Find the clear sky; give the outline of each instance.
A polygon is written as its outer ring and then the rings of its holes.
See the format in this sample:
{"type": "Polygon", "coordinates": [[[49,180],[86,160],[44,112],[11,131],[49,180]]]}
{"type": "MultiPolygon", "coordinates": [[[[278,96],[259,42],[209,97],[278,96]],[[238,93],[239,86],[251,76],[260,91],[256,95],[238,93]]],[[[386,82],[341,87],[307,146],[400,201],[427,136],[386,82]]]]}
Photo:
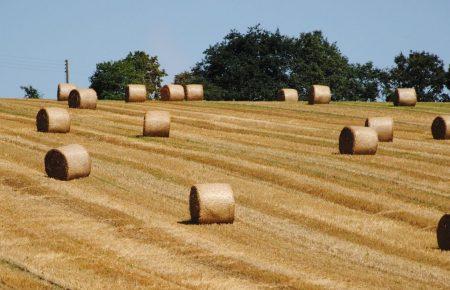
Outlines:
{"type": "Polygon", "coordinates": [[[402,51],[423,50],[437,54],[444,60],[447,69],[450,59],[450,0],[375,0],[371,1],[345,0],[298,1],[292,0],[199,0],[135,1],[79,0],[75,1],[57,0],[16,0],[12,1],[0,0],[0,97],[22,97],[21,85],[32,85],[45,94],[46,98],[55,98],[57,83],[64,81],[64,59],[69,59],[71,66],[71,81],[79,86],[89,86],[89,80],[98,62],[123,58],[129,51],[143,50],[152,55],[158,55],[162,67],[169,73],[164,82],[171,82],[174,75],[189,68],[202,59],[203,52],[208,46],[220,41],[232,28],[244,32],[250,26],[260,23],[262,27],[271,30],[280,29],[281,33],[293,36],[314,30],[322,30],[329,40],[335,42],[351,62],[365,62],[370,60],[380,67],[391,66],[395,55],[402,51]]]}

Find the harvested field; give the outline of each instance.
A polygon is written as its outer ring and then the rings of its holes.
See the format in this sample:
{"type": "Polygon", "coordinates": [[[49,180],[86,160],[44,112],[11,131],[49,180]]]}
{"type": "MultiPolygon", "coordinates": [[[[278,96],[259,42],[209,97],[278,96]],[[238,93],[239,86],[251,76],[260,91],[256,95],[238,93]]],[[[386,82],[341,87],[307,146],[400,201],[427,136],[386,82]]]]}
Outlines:
{"type": "Polygon", "coordinates": [[[40,287],[85,288],[146,288],[150,287],[191,288],[383,288],[402,289],[419,288],[448,289],[450,285],[450,252],[439,251],[436,239],[436,226],[443,214],[450,212],[450,140],[434,140],[431,134],[431,124],[436,115],[450,115],[450,104],[417,103],[416,107],[395,107],[387,102],[381,104],[336,102],[323,106],[309,106],[305,103],[265,102],[164,102],[126,103],[118,101],[98,101],[96,111],[71,109],[71,131],[66,134],[49,134],[36,132],[35,115],[42,106],[68,107],[63,103],[47,100],[0,100],[0,286],[28,288],[40,287]],[[237,212],[233,224],[193,225],[189,223],[189,189],[196,183],[229,183],[233,189],[237,212]],[[364,124],[366,117],[393,116],[395,124],[394,142],[378,144],[377,155],[340,155],[338,145],[340,131],[345,126],[364,124]],[[49,179],[44,171],[44,156],[48,150],[72,143],[84,145],[93,160],[90,177],[69,181],[49,179]],[[142,137],[142,117],[148,109],[166,111],[171,113],[170,138],[142,137]]]}

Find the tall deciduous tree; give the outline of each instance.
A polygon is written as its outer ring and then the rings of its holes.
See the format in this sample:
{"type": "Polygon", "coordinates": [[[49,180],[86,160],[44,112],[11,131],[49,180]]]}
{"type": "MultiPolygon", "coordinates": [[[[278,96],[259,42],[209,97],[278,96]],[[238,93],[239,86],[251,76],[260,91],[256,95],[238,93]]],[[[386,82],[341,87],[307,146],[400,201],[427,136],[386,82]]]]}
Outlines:
{"type": "MultiPolygon", "coordinates": [[[[446,86],[449,91],[450,89],[450,66],[449,64],[448,70],[446,74],[446,86]]],[[[447,93],[446,98],[446,100],[444,101],[450,102],[450,97],[447,93]]]]}
{"type": "Polygon", "coordinates": [[[348,60],[339,50],[335,43],[330,43],[323,35],[321,31],[315,31],[310,33],[301,33],[299,37],[294,40],[291,67],[291,85],[301,90],[301,95],[306,95],[309,89],[312,84],[321,84],[330,86],[333,93],[333,99],[340,99],[349,94],[344,93],[348,87],[349,65],[348,60]]]}
{"type": "MultiPolygon", "coordinates": [[[[194,67],[193,74],[203,78],[213,89],[215,93],[221,95],[224,100],[269,100],[275,98],[276,94],[276,90],[280,87],[286,86],[289,78],[288,72],[289,64],[289,46],[291,41],[288,37],[281,35],[279,31],[272,33],[263,29],[259,25],[249,28],[248,33],[242,34],[234,30],[224,37],[223,41],[210,47],[204,52],[205,56],[203,60],[194,67]]],[[[208,99],[211,97],[211,90],[208,89],[204,91],[208,99]]]]}
{"type": "Polygon", "coordinates": [[[234,30],[224,37],[223,41],[208,48],[204,53],[204,59],[189,72],[185,72],[175,77],[175,82],[190,80],[201,81],[205,86],[205,99],[240,100],[275,100],[277,90],[284,87],[296,88],[300,91],[301,97],[305,98],[312,84],[324,84],[330,86],[334,94],[333,98],[337,100],[373,100],[378,96],[379,88],[378,76],[379,70],[375,69],[372,63],[357,65],[349,64],[348,60],[339,50],[335,43],[330,43],[320,31],[300,34],[298,38],[281,35],[279,31],[271,32],[263,29],[259,25],[249,28],[245,35],[234,30]]]}
{"type": "Polygon", "coordinates": [[[390,90],[390,94],[392,94],[392,90],[397,87],[415,87],[419,101],[449,101],[448,96],[443,92],[446,81],[446,74],[443,62],[437,55],[422,51],[422,52],[411,51],[407,57],[402,52],[394,58],[395,66],[389,70],[389,78],[385,81],[386,87],[390,90]]]}
{"type": "Polygon", "coordinates": [[[148,93],[157,96],[161,86],[162,78],[167,75],[164,70],[160,68],[160,65],[156,56],[150,56],[146,53],[141,51],[136,51],[132,53],[131,52],[123,59],[116,61],[110,61],[97,64],[96,70],[90,78],[91,86],[97,93],[100,99],[123,99],[126,85],[131,84],[142,84],[146,85],[148,93]]]}
{"type": "Polygon", "coordinates": [[[375,67],[372,62],[368,62],[364,64],[351,64],[347,86],[347,92],[342,92],[343,96],[339,100],[358,101],[373,101],[377,100],[381,98],[380,94],[382,90],[383,86],[382,80],[383,76],[383,71],[375,67]]]}

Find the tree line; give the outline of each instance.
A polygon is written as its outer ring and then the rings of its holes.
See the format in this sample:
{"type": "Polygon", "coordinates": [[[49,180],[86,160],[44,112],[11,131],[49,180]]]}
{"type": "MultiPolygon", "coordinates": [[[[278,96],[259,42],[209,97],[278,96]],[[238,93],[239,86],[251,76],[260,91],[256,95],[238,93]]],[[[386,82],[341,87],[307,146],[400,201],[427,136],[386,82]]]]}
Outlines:
{"type": "MultiPolygon", "coordinates": [[[[312,84],[322,84],[330,86],[333,93],[333,100],[341,101],[389,101],[396,87],[412,87],[416,89],[419,101],[435,101],[439,102],[450,101],[450,97],[444,87],[450,88],[450,65],[446,72],[442,60],[437,55],[423,51],[411,51],[406,55],[401,53],[394,58],[394,66],[387,68],[377,68],[372,62],[362,63],[351,63],[339,49],[336,43],[330,43],[321,31],[302,33],[297,37],[282,35],[278,29],[274,32],[263,29],[258,25],[249,28],[244,34],[232,29],[221,42],[211,46],[204,51],[204,58],[189,70],[176,75],[174,80],[176,84],[199,83],[204,84],[206,100],[275,101],[277,91],[282,87],[296,88],[304,100],[312,84]]],[[[157,98],[163,77],[167,75],[160,65],[156,56],[150,56],[143,51],[129,53],[123,60],[99,63],[94,74],[90,77],[91,87],[97,91],[100,99],[121,99],[126,85],[132,83],[144,83],[153,98],[157,98]]]]}

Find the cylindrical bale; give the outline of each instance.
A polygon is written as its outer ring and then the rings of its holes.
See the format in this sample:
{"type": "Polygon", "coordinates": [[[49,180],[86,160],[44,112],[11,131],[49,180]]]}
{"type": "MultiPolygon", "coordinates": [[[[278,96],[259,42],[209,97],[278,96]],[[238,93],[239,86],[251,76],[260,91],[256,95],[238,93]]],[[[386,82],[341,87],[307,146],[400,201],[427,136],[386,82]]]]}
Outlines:
{"type": "Polygon", "coordinates": [[[62,133],[66,133],[70,131],[70,127],[71,119],[69,113],[66,109],[60,108],[50,107],[48,108],[44,108],[40,109],[36,116],[36,123],[37,131],[41,132],[62,133]]]}
{"type": "Polygon", "coordinates": [[[185,94],[184,89],[182,85],[170,84],[162,87],[160,91],[161,99],[163,101],[180,101],[184,100],[185,96],[185,94]]]}
{"type": "Polygon", "coordinates": [[[317,104],[326,104],[330,103],[331,99],[331,91],[329,87],[324,85],[313,85],[311,88],[309,97],[308,102],[310,105],[317,104]]]}
{"type": "Polygon", "coordinates": [[[431,128],[432,134],[434,139],[439,139],[443,140],[446,139],[450,139],[450,115],[442,115],[437,117],[436,117],[433,122],[431,128]]]}
{"type": "Polygon", "coordinates": [[[365,126],[368,127],[372,128],[377,132],[378,136],[378,141],[383,142],[392,142],[393,140],[393,125],[394,123],[393,118],[389,117],[369,117],[371,118],[367,118],[365,122],[365,126]]]}
{"type": "Polygon", "coordinates": [[[393,100],[394,106],[415,106],[417,102],[417,97],[416,92],[414,88],[397,88],[395,91],[394,98],[393,100]]]}
{"type": "Polygon", "coordinates": [[[376,153],[378,145],[378,136],[377,132],[373,129],[368,127],[352,126],[344,127],[340,134],[339,141],[339,149],[341,154],[371,155],[373,155],[376,153]]]}
{"type": "Polygon", "coordinates": [[[184,86],[185,97],[187,101],[199,101],[203,100],[204,96],[204,94],[203,85],[199,84],[188,84],[184,86]]]}
{"type": "Polygon", "coordinates": [[[75,89],[76,89],[76,86],[74,84],[66,83],[60,83],[58,84],[57,93],[57,100],[60,101],[67,101],[69,97],[70,92],[75,89]]]}
{"type": "Polygon", "coordinates": [[[169,137],[170,130],[171,116],[169,112],[161,111],[147,111],[144,117],[143,134],[144,136],[161,137],[169,137]]]}
{"type": "Polygon", "coordinates": [[[73,90],[72,90],[69,96],[68,103],[70,108],[89,109],[96,109],[97,101],[97,94],[95,90],[91,89],[75,89],[73,90]]]}
{"type": "Polygon", "coordinates": [[[235,204],[234,195],[230,184],[213,183],[211,184],[198,184],[191,187],[189,202],[190,213],[192,222],[201,224],[224,223],[233,223],[235,214],[235,204]]]}
{"type": "Polygon", "coordinates": [[[278,90],[278,101],[290,101],[297,102],[299,97],[298,92],[296,89],[285,88],[278,90]]]}
{"type": "Polygon", "coordinates": [[[443,215],[438,224],[437,229],[437,239],[438,245],[441,250],[450,250],[450,214],[446,214],[444,215],[443,215]]]}
{"type": "Polygon", "coordinates": [[[71,144],[48,151],[45,157],[45,170],[48,176],[60,180],[69,180],[89,176],[91,169],[91,159],[88,152],[83,146],[76,144],[71,144]]]}
{"type": "Polygon", "coordinates": [[[126,86],[125,93],[125,101],[128,102],[145,102],[147,98],[147,92],[146,87],[145,85],[135,84],[130,84],[126,86]]]}

